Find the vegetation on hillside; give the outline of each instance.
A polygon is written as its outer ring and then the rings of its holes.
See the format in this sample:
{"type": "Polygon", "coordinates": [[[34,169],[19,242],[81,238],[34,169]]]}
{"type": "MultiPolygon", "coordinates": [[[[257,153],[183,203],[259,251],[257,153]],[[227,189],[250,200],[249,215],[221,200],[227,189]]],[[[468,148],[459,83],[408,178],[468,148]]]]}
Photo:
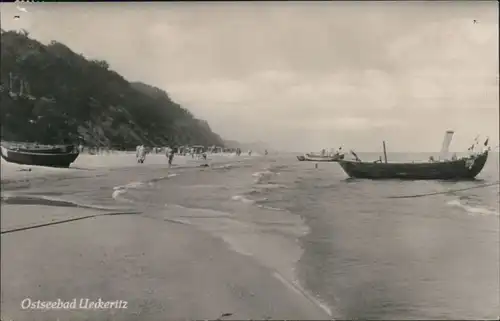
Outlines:
{"type": "Polygon", "coordinates": [[[172,101],[165,92],[157,88],[138,82],[130,83],[117,73],[109,69],[108,63],[101,60],[88,60],[61,43],[52,41],[48,46],[30,38],[26,32],[7,31],[1,30],[0,109],[2,140],[25,141],[34,141],[47,144],[66,143],[81,143],[96,146],[109,146],[115,148],[132,148],[139,144],[154,145],[158,146],[192,144],[223,146],[223,140],[216,134],[212,132],[207,122],[195,118],[189,111],[172,101]]]}

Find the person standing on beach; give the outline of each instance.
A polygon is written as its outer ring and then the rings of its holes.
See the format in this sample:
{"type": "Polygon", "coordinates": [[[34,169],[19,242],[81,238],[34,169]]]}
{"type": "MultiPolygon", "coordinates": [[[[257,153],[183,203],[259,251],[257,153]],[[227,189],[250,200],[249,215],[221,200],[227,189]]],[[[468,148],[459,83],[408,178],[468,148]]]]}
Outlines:
{"type": "Polygon", "coordinates": [[[139,163],[144,163],[146,156],[146,148],[142,145],[140,145],[137,152],[138,162],[139,163]]]}
{"type": "Polygon", "coordinates": [[[173,159],[175,154],[175,150],[173,147],[170,151],[168,158],[169,169],[172,165],[173,159]]]}

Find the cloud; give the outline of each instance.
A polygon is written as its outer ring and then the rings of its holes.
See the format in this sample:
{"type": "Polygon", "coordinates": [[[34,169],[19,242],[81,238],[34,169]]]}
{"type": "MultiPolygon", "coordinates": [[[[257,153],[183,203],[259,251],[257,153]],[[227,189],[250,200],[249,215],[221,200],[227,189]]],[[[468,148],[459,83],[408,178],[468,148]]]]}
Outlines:
{"type": "Polygon", "coordinates": [[[15,22],[8,18],[16,6],[2,4],[3,29],[26,27],[32,36],[45,42],[55,39],[92,58],[106,59],[114,69],[130,80],[139,80],[165,89],[173,99],[184,105],[200,117],[208,120],[212,128],[227,138],[246,141],[263,140],[282,148],[318,149],[331,142],[333,138],[367,151],[382,140],[391,138],[391,149],[431,149],[447,128],[454,127],[464,149],[469,143],[466,136],[484,132],[494,137],[498,132],[498,4],[491,2],[409,2],[358,2],[186,3],[181,2],[150,4],[135,3],[113,4],[30,4],[28,15],[15,22]]]}

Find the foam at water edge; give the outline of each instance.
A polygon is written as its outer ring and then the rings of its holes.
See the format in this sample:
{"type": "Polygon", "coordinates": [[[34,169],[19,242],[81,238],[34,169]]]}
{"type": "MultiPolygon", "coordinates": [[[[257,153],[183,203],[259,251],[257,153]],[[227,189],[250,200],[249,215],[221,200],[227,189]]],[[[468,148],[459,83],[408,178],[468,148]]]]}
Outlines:
{"type": "Polygon", "coordinates": [[[282,275],[277,272],[273,272],[273,276],[283,283],[283,284],[296,293],[304,297],[320,308],[324,311],[331,317],[332,317],[332,312],[330,308],[325,304],[320,301],[319,299],[315,298],[308,293],[296,282],[286,280],[282,275]]]}
{"type": "Polygon", "coordinates": [[[122,201],[131,202],[131,201],[125,198],[120,196],[121,195],[125,193],[126,193],[126,189],[116,189],[118,190],[114,190],[112,194],[112,198],[118,201],[122,201]]]}
{"type": "Polygon", "coordinates": [[[44,201],[45,205],[50,204],[54,206],[66,206],[77,207],[96,210],[110,211],[123,210],[122,208],[109,207],[103,206],[97,206],[76,201],[68,199],[48,196],[44,195],[20,195],[5,193],[1,196],[3,201],[13,201],[17,200],[21,202],[32,201],[44,201]]]}
{"type": "Polygon", "coordinates": [[[466,205],[461,203],[460,200],[455,199],[448,202],[447,201],[447,205],[453,206],[461,208],[471,215],[494,215],[498,216],[500,215],[498,211],[493,210],[486,208],[477,206],[477,207],[466,205]]]}
{"type": "MultiPolygon", "coordinates": [[[[301,229],[294,238],[294,242],[289,242],[291,238],[262,232],[260,227],[247,220],[242,221],[231,213],[213,210],[186,207],[175,204],[165,204],[165,208],[172,210],[168,215],[169,220],[194,226],[223,240],[231,250],[243,255],[251,257],[270,269],[272,274],[293,291],[306,298],[330,316],[332,315],[330,308],[305,290],[299,284],[295,270],[298,262],[304,251],[298,243],[298,238],[310,232],[309,228],[303,224],[303,219],[297,218],[302,223],[296,227],[301,229]],[[277,253],[287,253],[287,255],[277,255],[277,253]],[[263,247],[263,243],[269,245],[263,247]],[[176,209],[182,211],[177,213],[176,209]]],[[[242,196],[236,195],[232,199],[245,200],[242,196]]],[[[288,220],[295,215],[287,215],[288,220]]]]}
{"type": "Polygon", "coordinates": [[[278,208],[262,205],[256,205],[260,208],[268,210],[277,211],[284,211],[284,209],[278,208]]]}
{"type": "Polygon", "coordinates": [[[272,172],[268,170],[266,170],[264,171],[256,172],[251,175],[256,178],[254,182],[257,184],[259,184],[261,183],[267,179],[271,178],[275,173],[272,172]]]}
{"type": "Polygon", "coordinates": [[[118,190],[124,190],[134,188],[138,188],[146,184],[143,182],[138,181],[136,182],[131,182],[125,185],[122,185],[113,187],[113,190],[117,191],[118,190]]]}
{"type": "Polygon", "coordinates": [[[120,195],[126,194],[125,193],[130,189],[136,189],[146,185],[146,182],[135,181],[127,184],[113,187],[113,192],[111,197],[116,200],[119,201],[131,202],[133,201],[127,199],[120,195]]]}
{"type": "Polygon", "coordinates": [[[255,177],[260,177],[268,175],[272,175],[273,173],[271,171],[267,170],[263,171],[261,171],[253,173],[252,176],[255,177]]]}
{"type": "Polygon", "coordinates": [[[236,195],[232,197],[232,200],[237,201],[241,201],[243,203],[249,204],[253,204],[256,202],[253,200],[251,200],[240,195],[236,195]]]}
{"type": "Polygon", "coordinates": [[[267,183],[265,184],[259,184],[255,185],[255,188],[264,189],[280,189],[288,187],[286,185],[278,184],[267,183]]]}
{"type": "Polygon", "coordinates": [[[148,182],[135,181],[124,185],[121,185],[113,187],[114,192],[113,190],[112,197],[113,199],[118,200],[131,201],[119,196],[127,192],[127,190],[132,189],[137,189],[146,186],[150,186],[154,185],[154,181],[156,181],[169,178],[174,177],[178,175],[177,173],[171,173],[164,177],[159,177],[161,178],[154,179],[148,182]]]}

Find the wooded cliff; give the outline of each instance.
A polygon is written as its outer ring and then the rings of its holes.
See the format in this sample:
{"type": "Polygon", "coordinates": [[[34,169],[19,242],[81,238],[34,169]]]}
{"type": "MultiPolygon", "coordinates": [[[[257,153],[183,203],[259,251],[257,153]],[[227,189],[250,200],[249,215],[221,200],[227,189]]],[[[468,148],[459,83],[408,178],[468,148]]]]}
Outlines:
{"type": "Polygon", "coordinates": [[[2,140],[33,141],[47,144],[70,143],[81,143],[96,146],[108,146],[114,148],[132,148],[139,144],[162,146],[191,144],[224,146],[223,140],[211,130],[207,122],[196,118],[187,110],[171,100],[165,91],[140,82],[129,82],[120,75],[112,70],[106,61],[98,60],[89,60],[61,43],[54,41],[46,45],[30,38],[27,32],[6,31],[1,30],[0,109],[2,140]]]}

